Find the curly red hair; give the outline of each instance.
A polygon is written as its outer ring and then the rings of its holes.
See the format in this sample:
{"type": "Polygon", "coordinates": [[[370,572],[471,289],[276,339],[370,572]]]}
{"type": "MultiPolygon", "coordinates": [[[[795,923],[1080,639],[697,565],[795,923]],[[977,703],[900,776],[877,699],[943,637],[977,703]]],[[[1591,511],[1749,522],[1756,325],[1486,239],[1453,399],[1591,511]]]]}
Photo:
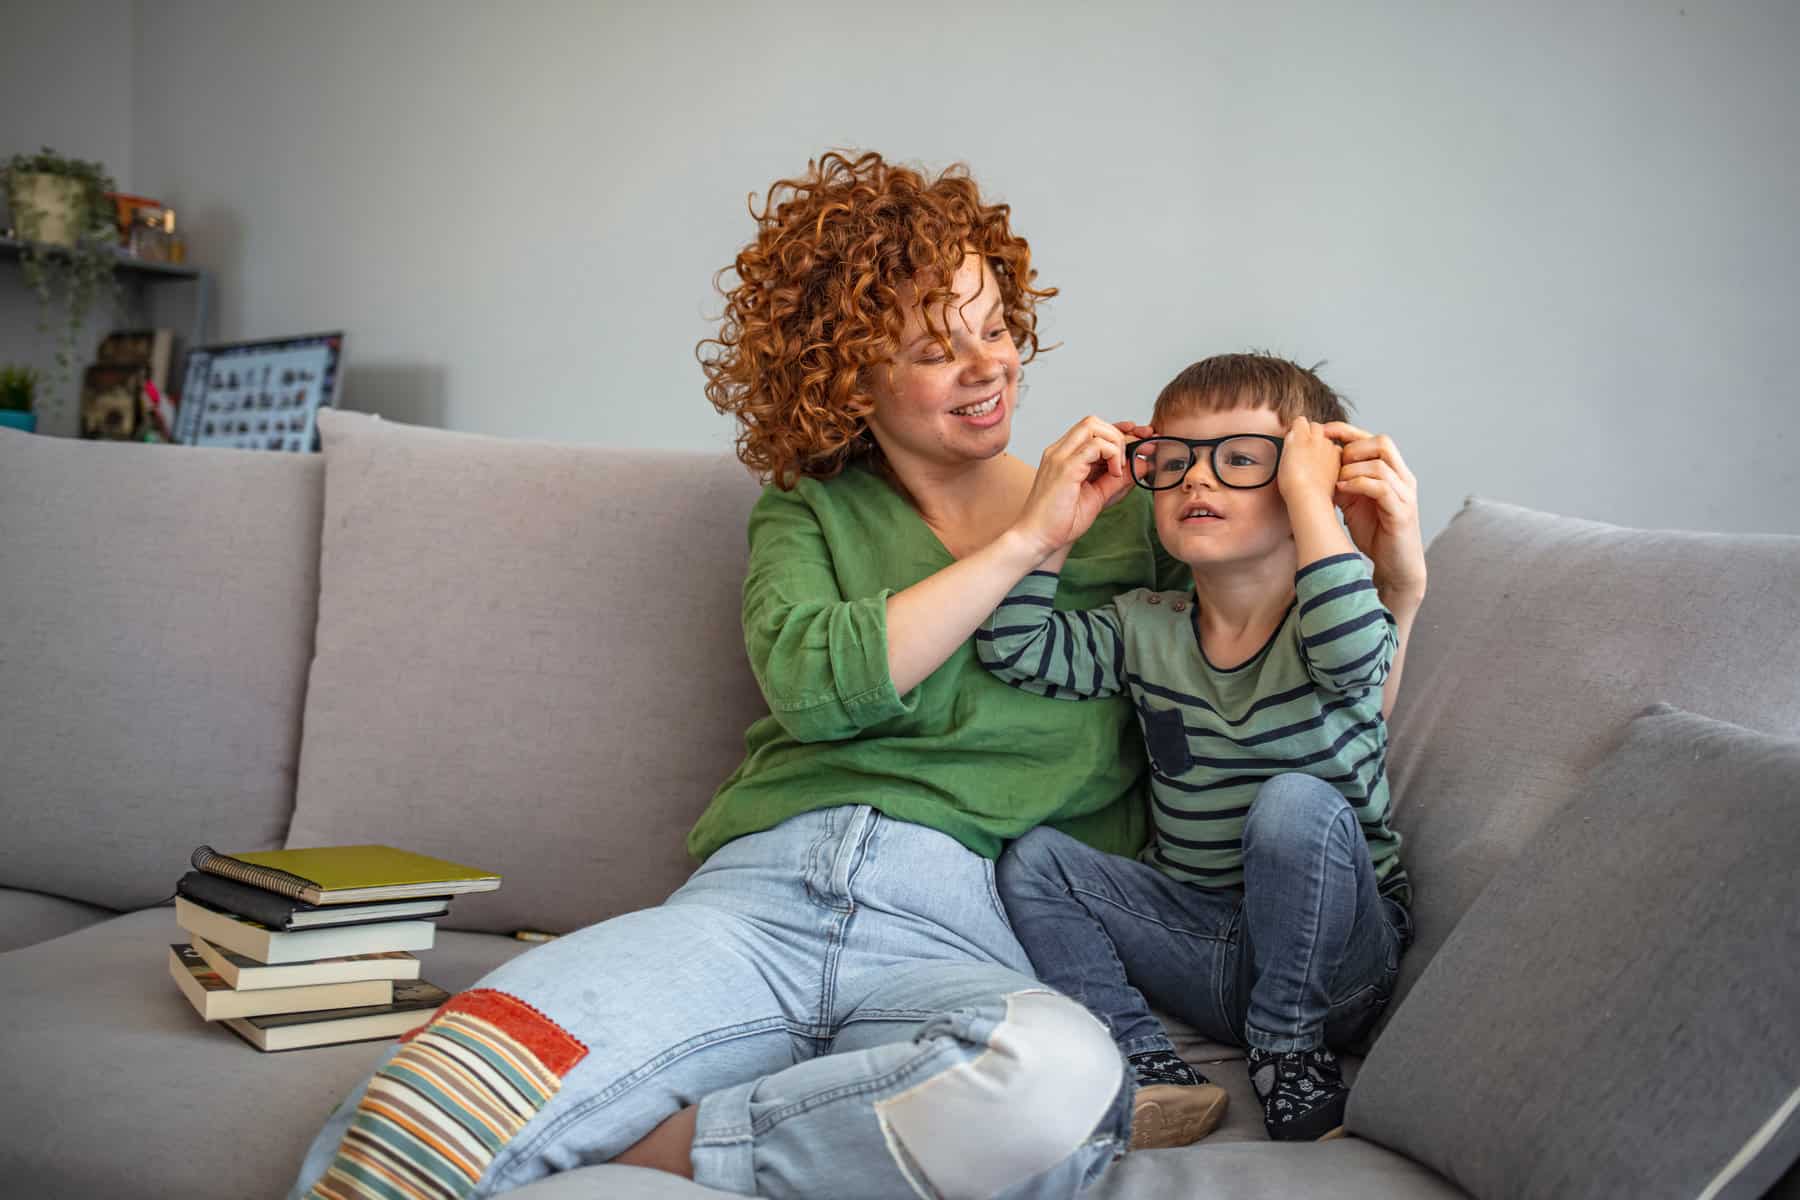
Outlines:
{"type": "Polygon", "coordinates": [[[869,152],[852,157],[833,151],[810,163],[805,178],[777,180],[758,211],[753,193],[749,201],[758,234],[715,280],[726,300],[719,333],[695,349],[707,378],[706,395],[714,407],[738,420],[737,455],[758,476],[788,490],[801,478],[830,479],[858,458],[878,453],[865,421],[873,406],[866,371],[893,356],[905,326],[905,299],[921,301],[929,330],[949,353],[948,339],[936,316],[952,297],[949,285],[970,252],[983,255],[999,283],[1005,322],[1026,363],[1039,353],[1035,304],[1056,291],[1034,287],[1028,242],[1011,231],[1008,204],[985,204],[965,165],[954,164],[933,178],[869,152]],[[917,297],[902,297],[908,285],[925,288],[917,297]],[[726,273],[735,272],[736,286],[724,287],[726,273]]]}

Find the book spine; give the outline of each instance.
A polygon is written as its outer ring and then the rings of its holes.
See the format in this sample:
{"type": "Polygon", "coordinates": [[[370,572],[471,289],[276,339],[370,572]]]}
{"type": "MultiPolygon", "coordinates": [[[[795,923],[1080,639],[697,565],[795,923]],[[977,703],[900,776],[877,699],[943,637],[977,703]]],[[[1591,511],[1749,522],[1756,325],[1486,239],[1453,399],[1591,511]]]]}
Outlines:
{"type": "Polygon", "coordinates": [[[253,865],[218,853],[209,846],[201,846],[195,850],[191,861],[196,870],[217,875],[298,900],[303,900],[306,889],[314,885],[310,881],[280,870],[253,865]]]}

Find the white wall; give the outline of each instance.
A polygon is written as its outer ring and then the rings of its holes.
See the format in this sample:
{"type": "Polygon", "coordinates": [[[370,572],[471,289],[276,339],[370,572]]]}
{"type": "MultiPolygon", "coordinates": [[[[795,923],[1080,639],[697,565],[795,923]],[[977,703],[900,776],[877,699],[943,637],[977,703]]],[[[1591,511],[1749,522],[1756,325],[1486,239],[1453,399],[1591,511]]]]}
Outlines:
{"type": "Polygon", "coordinates": [[[1256,345],[1318,361],[1370,424],[1393,432],[1424,481],[1428,533],[1470,492],[1606,520],[1694,528],[1800,530],[1790,341],[1800,324],[1799,6],[1789,1],[1463,5],[1439,3],[1085,4],[481,4],[410,0],[279,5],[167,0],[137,5],[130,161],[133,187],[177,206],[197,257],[220,272],[220,339],[347,328],[347,405],[466,430],[634,446],[728,446],[731,427],[705,404],[692,348],[719,307],[710,280],[752,230],[743,201],[827,146],[861,146],[936,164],[965,158],[1032,241],[1043,279],[1064,289],[1044,324],[1064,345],[1036,365],[1014,448],[1028,458],[1083,412],[1141,417],[1165,378],[1198,356],[1256,345]]]}

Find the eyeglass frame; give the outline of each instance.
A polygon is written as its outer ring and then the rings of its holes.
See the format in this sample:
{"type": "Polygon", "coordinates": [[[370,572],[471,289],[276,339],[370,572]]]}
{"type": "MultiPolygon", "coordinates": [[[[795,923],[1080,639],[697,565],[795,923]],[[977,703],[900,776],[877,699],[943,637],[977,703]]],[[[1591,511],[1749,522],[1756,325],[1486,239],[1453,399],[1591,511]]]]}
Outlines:
{"type": "Polygon", "coordinates": [[[1151,442],[1168,440],[1183,443],[1191,450],[1208,448],[1208,463],[1215,479],[1221,486],[1234,490],[1254,490],[1268,486],[1276,481],[1284,445],[1284,439],[1266,434],[1244,433],[1208,439],[1183,438],[1172,435],[1159,435],[1130,442],[1125,447],[1126,465],[1135,485],[1153,492],[1173,489],[1181,486],[1199,460],[1196,453],[1188,468],[1176,482],[1160,487],[1153,486],[1140,478],[1130,465],[1138,448],[1151,442]],[[1259,439],[1274,444],[1276,456],[1269,479],[1254,485],[1228,483],[1221,475],[1216,460],[1219,447],[1224,443],[1245,438],[1259,439]]]}

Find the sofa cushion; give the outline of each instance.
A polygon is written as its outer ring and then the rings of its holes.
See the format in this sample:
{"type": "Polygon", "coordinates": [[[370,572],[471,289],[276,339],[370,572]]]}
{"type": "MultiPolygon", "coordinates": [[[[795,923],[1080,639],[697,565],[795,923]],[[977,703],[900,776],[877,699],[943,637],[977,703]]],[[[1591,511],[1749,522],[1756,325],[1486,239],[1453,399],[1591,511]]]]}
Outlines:
{"type": "MultiPolygon", "coordinates": [[[[166,974],[167,946],[187,940],[167,907],[120,916],[58,939],[0,955],[0,1077],[10,1084],[0,1091],[0,1193],[44,1198],[116,1196],[230,1198],[282,1196],[294,1181],[306,1148],[337,1104],[369,1073],[390,1042],[375,1042],[261,1054],[224,1027],[202,1021],[166,974]]],[[[527,947],[508,937],[440,931],[435,949],[421,953],[424,978],[455,992],[527,947]]]]}
{"type": "MultiPolygon", "coordinates": [[[[1333,1200],[1454,1200],[1464,1194],[1425,1168],[1377,1146],[1352,1139],[1312,1144],[1262,1142],[1219,1145],[1216,1133],[1203,1142],[1183,1149],[1133,1152],[1114,1164],[1097,1185],[1082,1194],[1085,1200],[1189,1200],[1194,1197],[1230,1197],[1234,1200],[1291,1200],[1295,1197],[1329,1197],[1333,1200]]],[[[554,1175],[507,1193],[510,1200],[703,1200],[736,1195],[707,1188],[671,1175],[640,1168],[605,1165],[554,1175]]],[[[851,1181],[837,1195],[858,1195],[851,1181]]]]}
{"type": "Polygon", "coordinates": [[[1416,890],[1416,940],[1404,961],[1389,1019],[1403,1007],[1405,995],[1480,891],[1576,793],[1584,776],[1616,744],[1631,715],[1661,700],[1756,729],[1782,732],[1800,725],[1800,537],[1648,531],[1623,528],[1473,500],[1429,547],[1430,591],[1415,626],[1391,730],[1389,768],[1403,856],[1416,890]]]}
{"type": "Polygon", "coordinates": [[[323,466],[316,456],[68,440],[0,430],[0,826],[0,883],[126,911],[168,898],[196,844],[264,849],[280,846],[291,812],[306,667],[311,656],[323,466]]]}
{"type": "Polygon", "coordinates": [[[447,923],[454,927],[564,931],[662,900],[693,869],[683,847],[686,830],[742,756],[745,727],[765,710],[743,652],[738,600],[747,559],[745,521],[758,489],[740,465],[719,456],[610,450],[512,441],[409,427],[354,413],[321,414],[327,477],[317,649],[309,686],[292,846],[383,842],[496,870],[505,880],[500,892],[459,900],[447,923]]]}
{"type": "Polygon", "coordinates": [[[0,953],[54,938],[117,915],[109,910],[41,893],[0,887],[0,953]]]}
{"type": "Polygon", "coordinates": [[[1631,723],[1625,744],[1590,776],[1578,799],[1553,818],[1470,907],[1364,1064],[1348,1115],[1351,1129],[1434,1167],[1478,1197],[1591,1195],[1759,1197],[1800,1151],[1800,887],[1800,743],[1658,706],[1631,723]]]}

